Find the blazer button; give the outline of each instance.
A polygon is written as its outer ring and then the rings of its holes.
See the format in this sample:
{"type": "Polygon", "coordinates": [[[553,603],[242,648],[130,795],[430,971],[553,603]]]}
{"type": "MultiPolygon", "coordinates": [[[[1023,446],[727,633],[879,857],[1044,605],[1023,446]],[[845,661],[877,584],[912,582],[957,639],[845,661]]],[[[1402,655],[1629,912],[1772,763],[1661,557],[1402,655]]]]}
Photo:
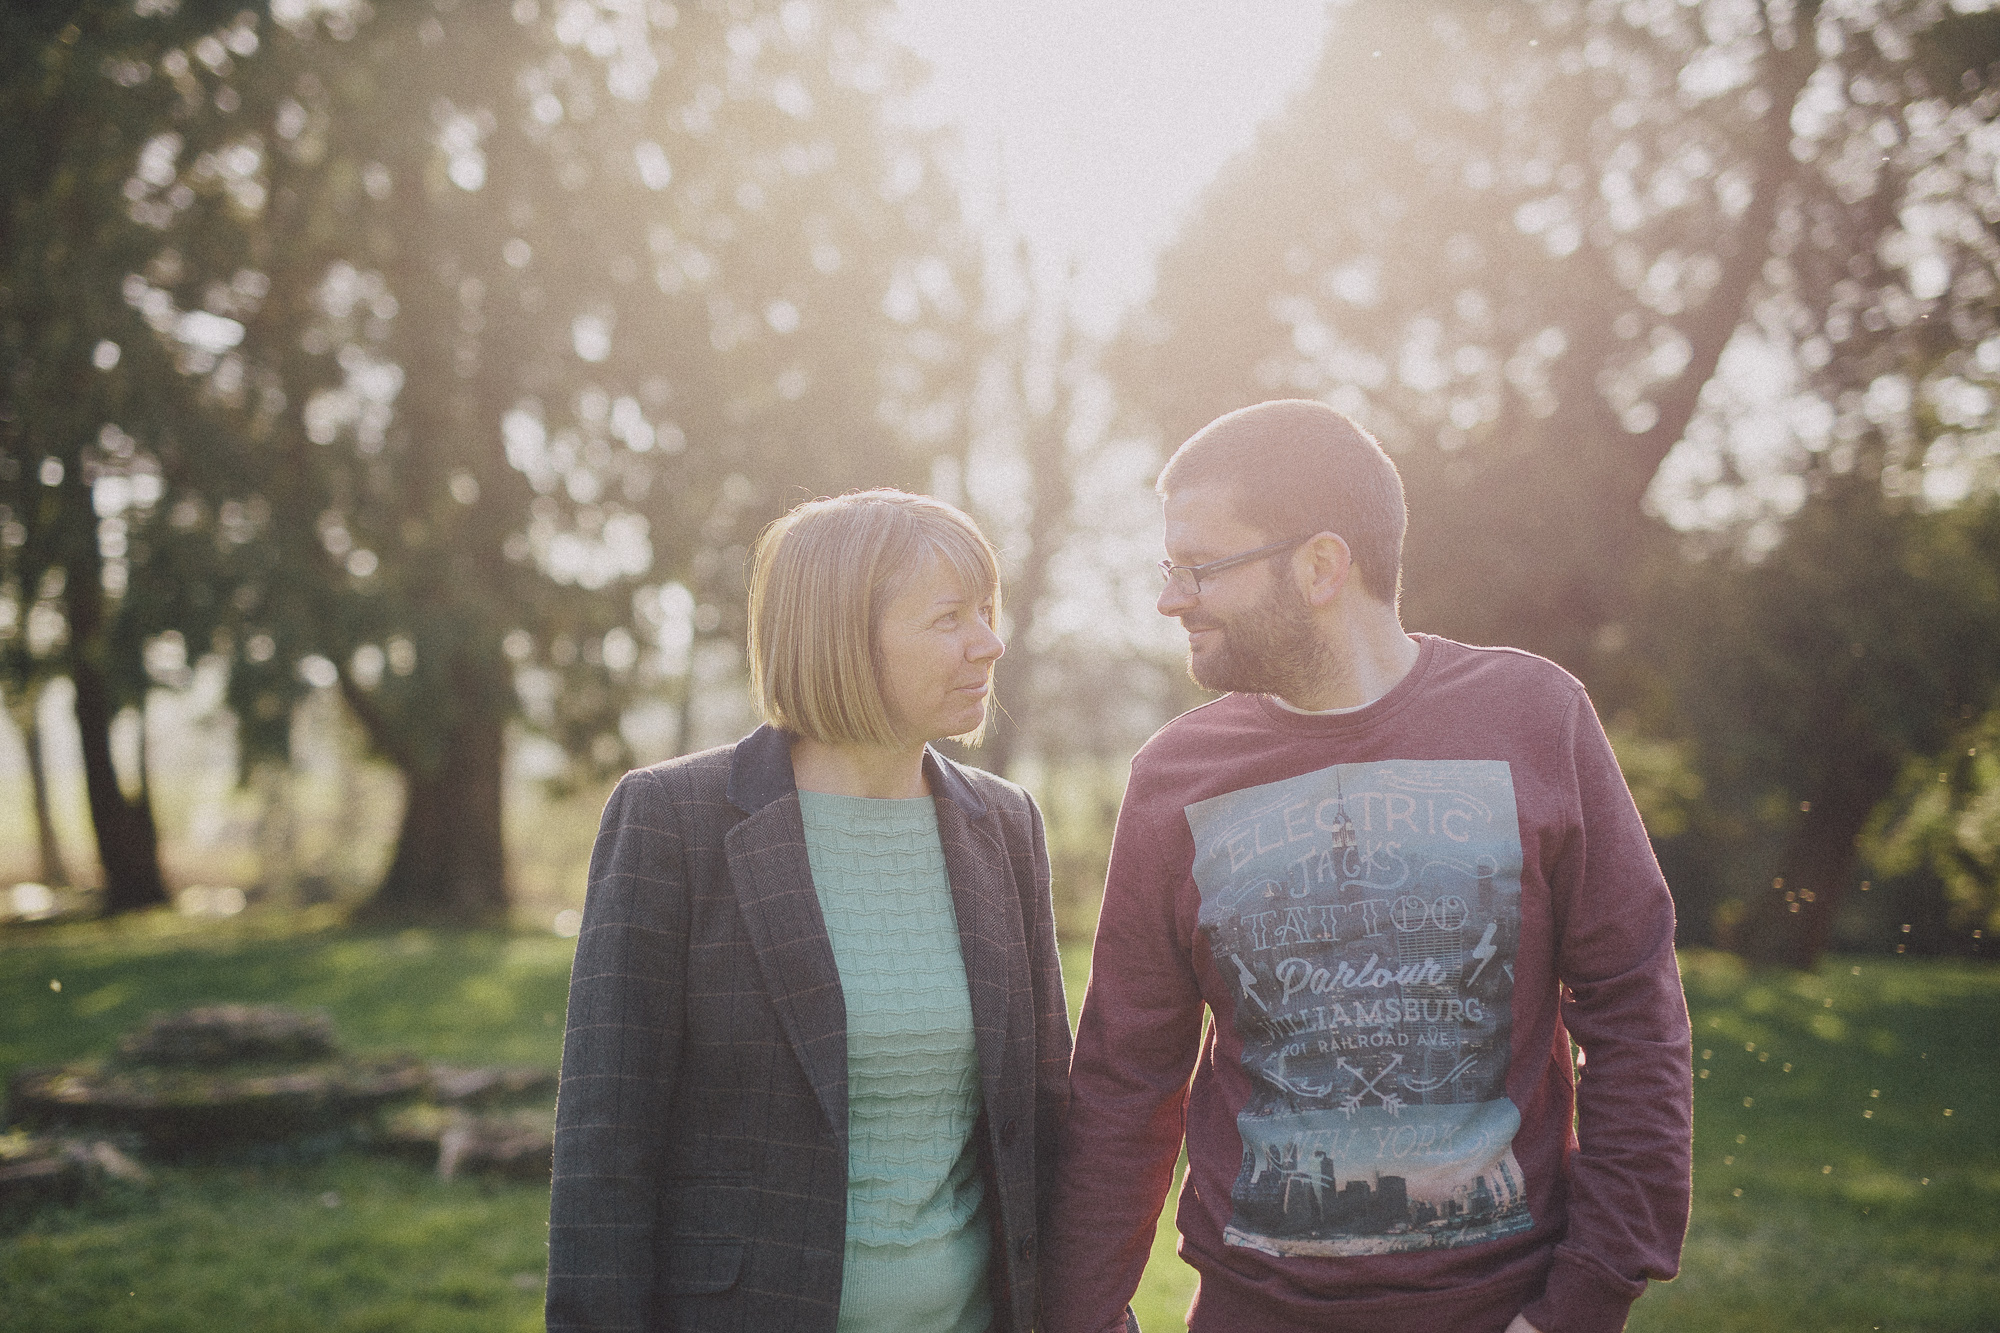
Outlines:
{"type": "Polygon", "coordinates": [[[1004,1121],[1000,1131],[1000,1142],[1003,1147],[1012,1147],[1018,1136],[1018,1121],[1011,1117],[1004,1121]]]}
{"type": "Polygon", "coordinates": [[[1019,1256],[1024,1261],[1033,1259],[1035,1248],[1035,1237],[1031,1232],[1021,1237],[1018,1247],[1019,1256]]]}

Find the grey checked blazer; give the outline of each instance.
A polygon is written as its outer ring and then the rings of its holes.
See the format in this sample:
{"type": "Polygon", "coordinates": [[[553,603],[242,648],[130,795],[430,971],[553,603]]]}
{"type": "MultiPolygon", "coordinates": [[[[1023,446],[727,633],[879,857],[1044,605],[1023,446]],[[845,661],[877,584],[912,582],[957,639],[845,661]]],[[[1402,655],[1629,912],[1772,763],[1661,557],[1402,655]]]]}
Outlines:
{"type": "MultiPolygon", "coordinates": [[[[827,1330],[836,1328],[843,1266],[848,1127],[845,1011],[833,955],[810,875],[787,735],[765,726],[737,744],[628,773],[608,803],[592,858],[583,924],[573,966],[557,1114],[546,1319],[554,1330],[827,1330]]],[[[1017,786],[926,752],[974,1016],[983,1110],[975,1131],[994,1241],[989,1271],[997,1331],[1024,1333],[1035,1322],[1035,1246],[1066,1089],[1070,1041],[1050,904],[1048,863],[1039,811],[1017,786]]]]}

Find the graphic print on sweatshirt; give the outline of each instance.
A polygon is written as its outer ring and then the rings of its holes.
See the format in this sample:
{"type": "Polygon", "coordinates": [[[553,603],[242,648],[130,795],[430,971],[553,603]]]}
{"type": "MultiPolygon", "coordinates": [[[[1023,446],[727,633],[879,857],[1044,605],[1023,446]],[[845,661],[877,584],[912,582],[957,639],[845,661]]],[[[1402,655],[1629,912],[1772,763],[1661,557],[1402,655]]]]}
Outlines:
{"type": "Polygon", "coordinates": [[[1512,1149],[1520,1114],[1505,1094],[1515,953],[1519,937],[1522,853],[1510,766],[1504,761],[1454,760],[1344,764],[1198,802],[1185,809],[1194,838],[1200,926],[1219,972],[1235,993],[1234,1020],[1253,1092],[1237,1119],[1244,1152],[1225,1241],[1275,1255],[1352,1256],[1468,1245],[1531,1228],[1525,1181],[1512,1149]]]}

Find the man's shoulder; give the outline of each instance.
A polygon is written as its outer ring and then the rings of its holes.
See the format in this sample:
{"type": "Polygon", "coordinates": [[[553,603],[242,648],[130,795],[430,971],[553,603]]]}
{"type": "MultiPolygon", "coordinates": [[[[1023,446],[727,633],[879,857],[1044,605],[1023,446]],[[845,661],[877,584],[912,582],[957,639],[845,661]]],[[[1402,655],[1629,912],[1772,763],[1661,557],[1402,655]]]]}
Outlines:
{"type": "Polygon", "coordinates": [[[1425,684],[1458,690],[1505,690],[1518,696],[1523,691],[1546,695],[1555,701],[1570,702],[1586,694],[1585,688],[1575,676],[1554,661],[1524,649],[1503,645],[1472,645],[1436,636],[1426,636],[1432,642],[1434,665],[1425,684]]]}
{"type": "Polygon", "coordinates": [[[1197,706],[1167,722],[1144,743],[1134,757],[1134,765],[1170,759],[1193,749],[1207,750],[1219,737],[1240,734],[1258,729],[1262,723],[1261,710],[1255,696],[1231,693],[1197,706]]]}

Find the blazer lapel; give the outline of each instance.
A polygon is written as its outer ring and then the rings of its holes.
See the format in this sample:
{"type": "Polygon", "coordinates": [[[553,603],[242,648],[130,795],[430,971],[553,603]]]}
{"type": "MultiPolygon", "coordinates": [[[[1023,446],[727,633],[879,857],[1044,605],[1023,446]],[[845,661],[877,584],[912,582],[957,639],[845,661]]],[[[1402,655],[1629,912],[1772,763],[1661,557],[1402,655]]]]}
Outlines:
{"type": "Polygon", "coordinates": [[[845,1146],[848,1126],[848,1083],[845,1011],[835,960],[813,885],[796,794],[789,794],[761,807],[726,833],[725,848],[742,918],[757,958],[766,991],[838,1141],[845,1146]]]}
{"type": "Polygon", "coordinates": [[[1021,917],[1006,856],[991,836],[971,821],[955,799],[938,799],[936,803],[939,832],[951,888],[971,1004],[981,1075],[983,1104],[996,1111],[1002,1105],[1013,965],[1028,956],[1021,917]]]}

